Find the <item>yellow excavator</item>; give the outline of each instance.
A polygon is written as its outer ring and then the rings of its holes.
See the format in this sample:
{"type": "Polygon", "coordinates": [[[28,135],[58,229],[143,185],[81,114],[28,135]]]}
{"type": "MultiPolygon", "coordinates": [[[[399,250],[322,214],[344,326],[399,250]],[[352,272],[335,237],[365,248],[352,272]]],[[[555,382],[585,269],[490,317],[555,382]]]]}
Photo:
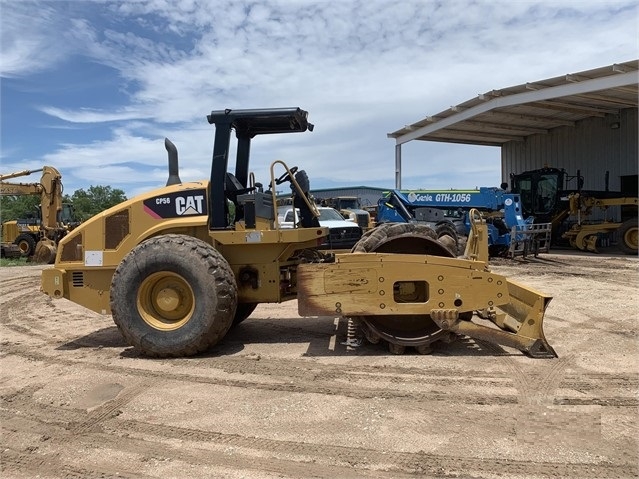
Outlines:
{"type": "Polygon", "coordinates": [[[39,214],[39,222],[15,220],[2,223],[2,243],[7,244],[12,243],[16,244],[22,255],[32,257],[36,262],[51,263],[55,260],[56,247],[60,239],[67,233],[69,228],[61,220],[61,214],[63,210],[62,193],[63,189],[61,175],[57,169],[51,166],[44,166],[43,168],[34,170],[24,170],[8,174],[0,175],[0,196],[36,195],[40,197],[39,214]],[[42,172],[40,181],[31,183],[19,183],[7,182],[6,180],[18,177],[27,176],[37,172],[42,172]]]}
{"type": "Polygon", "coordinates": [[[167,138],[165,145],[169,154],[169,179],[166,186],[123,202],[87,220],[60,241],[54,267],[42,271],[42,291],[53,298],[65,298],[94,311],[111,316],[128,343],[148,357],[188,356],[207,350],[223,339],[228,330],[248,318],[259,303],[276,303],[297,299],[301,316],[331,315],[349,318],[347,343],[353,346],[364,340],[387,344],[390,352],[400,354],[408,347],[427,354],[435,342],[448,342],[461,335],[517,349],[532,357],[549,358],[557,356],[543,335],[543,315],[551,297],[489,271],[487,224],[478,212],[472,211],[472,229],[463,258],[458,256],[429,227],[410,224],[386,224],[367,231],[350,252],[330,255],[318,249],[330,230],[319,225],[317,208],[311,199],[308,174],[277,159],[271,165],[267,184],[258,183],[249,169],[250,141],[259,135],[313,131],[307,112],[299,108],[212,111],[207,120],[216,127],[210,180],[183,183],[178,176],[177,149],[167,138]],[[300,210],[300,222],[293,228],[280,228],[277,218],[276,188],[289,183],[295,208],[300,210]],[[233,130],[237,138],[235,171],[228,172],[229,146],[233,130]]]}

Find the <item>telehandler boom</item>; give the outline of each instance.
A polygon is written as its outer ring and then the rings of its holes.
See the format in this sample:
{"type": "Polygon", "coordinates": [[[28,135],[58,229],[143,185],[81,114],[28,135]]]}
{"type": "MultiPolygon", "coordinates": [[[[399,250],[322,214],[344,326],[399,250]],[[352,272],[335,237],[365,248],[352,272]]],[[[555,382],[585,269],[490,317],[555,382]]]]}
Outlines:
{"type": "Polygon", "coordinates": [[[501,188],[489,187],[482,187],[472,190],[390,190],[378,202],[377,223],[392,222],[416,222],[431,226],[439,236],[447,235],[458,241],[459,226],[450,218],[445,215],[446,211],[459,214],[464,236],[470,227],[468,212],[473,208],[481,211],[488,223],[488,232],[489,252],[491,256],[504,256],[513,257],[532,253],[536,256],[540,253],[549,251],[551,231],[551,224],[533,224],[532,219],[528,220],[524,219],[519,195],[509,193],[501,188]]]}
{"type": "Polygon", "coordinates": [[[192,355],[206,350],[221,341],[230,328],[248,318],[259,303],[275,303],[296,299],[301,316],[329,315],[350,318],[349,341],[358,337],[358,328],[370,342],[387,342],[391,351],[399,354],[408,346],[426,354],[435,341],[449,341],[459,334],[518,349],[533,357],[556,357],[543,334],[543,314],[551,298],[489,271],[486,222],[475,210],[465,256],[459,259],[426,227],[418,225],[383,225],[368,231],[350,253],[327,255],[317,250],[329,229],[318,226],[316,206],[309,199],[310,183],[306,173],[279,160],[272,162],[266,190],[249,171],[250,141],[258,135],[312,131],[306,111],[296,108],[212,111],[206,118],[216,127],[210,180],[182,183],[177,173],[177,149],[166,139],[170,174],[167,186],[139,196],[100,213],[69,233],[60,243],[54,267],[42,272],[42,290],[52,298],[65,298],[105,315],[110,313],[127,342],[147,356],[159,357],[192,355]],[[291,184],[294,207],[300,209],[300,227],[279,229],[275,186],[286,182],[291,184]],[[229,145],[233,129],[238,140],[234,174],[228,171],[229,145]],[[275,167],[284,172],[276,177],[275,167]]]}

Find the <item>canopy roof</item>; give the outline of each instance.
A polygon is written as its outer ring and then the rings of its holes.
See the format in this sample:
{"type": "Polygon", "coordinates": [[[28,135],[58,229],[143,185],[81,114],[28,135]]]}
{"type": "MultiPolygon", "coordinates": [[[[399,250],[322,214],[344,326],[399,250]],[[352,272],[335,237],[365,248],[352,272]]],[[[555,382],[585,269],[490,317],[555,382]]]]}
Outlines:
{"type": "Polygon", "coordinates": [[[388,134],[388,138],[395,138],[397,145],[416,140],[498,146],[510,141],[523,141],[527,136],[546,133],[551,129],[561,126],[574,126],[577,121],[590,117],[601,117],[618,114],[621,109],[638,108],[638,78],[639,59],[608,66],[487,92],[458,105],[388,134]]]}

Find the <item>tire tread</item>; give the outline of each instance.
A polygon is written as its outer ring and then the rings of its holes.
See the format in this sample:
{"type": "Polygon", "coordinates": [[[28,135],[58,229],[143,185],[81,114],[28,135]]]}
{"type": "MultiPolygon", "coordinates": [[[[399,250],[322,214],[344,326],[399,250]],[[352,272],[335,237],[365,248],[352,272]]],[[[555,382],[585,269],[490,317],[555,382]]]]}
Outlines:
{"type": "MultiPolygon", "coordinates": [[[[126,255],[114,273],[111,285],[111,306],[114,322],[128,343],[140,350],[144,354],[151,357],[175,357],[195,355],[208,349],[223,338],[231,326],[237,304],[237,287],[232,269],[222,255],[210,245],[199,239],[184,235],[168,234],[149,239],[140,244],[126,255]],[[213,277],[215,285],[215,291],[210,292],[217,295],[216,314],[221,319],[213,322],[207,330],[198,335],[189,343],[177,348],[172,344],[161,345],[147,341],[131,331],[130,324],[131,318],[121,317],[116,313],[118,302],[125,302],[123,295],[130,288],[136,286],[117,287],[123,282],[127,283],[127,277],[131,268],[140,268],[139,261],[146,261],[164,253],[169,250],[178,249],[188,268],[200,268],[205,265],[207,273],[213,277]]],[[[137,308],[132,308],[137,315],[137,308]]]]}

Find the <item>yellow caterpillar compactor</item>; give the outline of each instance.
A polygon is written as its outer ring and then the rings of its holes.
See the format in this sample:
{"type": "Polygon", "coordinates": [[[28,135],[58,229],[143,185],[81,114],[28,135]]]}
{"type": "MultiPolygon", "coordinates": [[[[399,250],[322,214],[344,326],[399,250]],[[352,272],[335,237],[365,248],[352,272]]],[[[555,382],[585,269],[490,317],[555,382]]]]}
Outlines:
{"type": "Polygon", "coordinates": [[[310,186],[307,174],[276,159],[270,167],[270,181],[265,189],[249,171],[250,142],[256,135],[312,131],[306,111],[296,108],[214,111],[206,118],[216,127],[210,180],[184,183],[178,177],[177,150],[169,140],[164,141],[169,155],[169,179],[166,187],[138,196],[91,218],[60,241],[54,267],[43,271],[42,290],[53,298],[65,298],[105,315],[110,313],[127,342],[146,355],[154,357],[187,356],[206,350],[222,340],[229,329],[247,318],[259,303],[275,303],[296,299],[301,316],[331,315],[349,318],[349,341],[354,345],[361,335],[371,342],[387,342],[392,353],[402,353],[407,346],[426,354],[435,341],[449,341],[459,335],[516,348],[533,357],[557,357],[543,334],[543,314],[551,298],[489,271],[486,225],[479,213],[473,212],[473,226],[464,257],[457,258],[430,228],[407,224],[386,224],[368,231],[350,253],[326,254],[316,250],[329,231],[317,222],[318,213],[308,194],[310,186]],[[300,209],[300,223],[294,228],[279,228],[275,186],[290,182],[295,207],[300,209]],[[237,150],[235,174],[227,171],[231,131],[236,130],[237,150]],[[276,177],[276,167],[284,172],[276,177]]]}

